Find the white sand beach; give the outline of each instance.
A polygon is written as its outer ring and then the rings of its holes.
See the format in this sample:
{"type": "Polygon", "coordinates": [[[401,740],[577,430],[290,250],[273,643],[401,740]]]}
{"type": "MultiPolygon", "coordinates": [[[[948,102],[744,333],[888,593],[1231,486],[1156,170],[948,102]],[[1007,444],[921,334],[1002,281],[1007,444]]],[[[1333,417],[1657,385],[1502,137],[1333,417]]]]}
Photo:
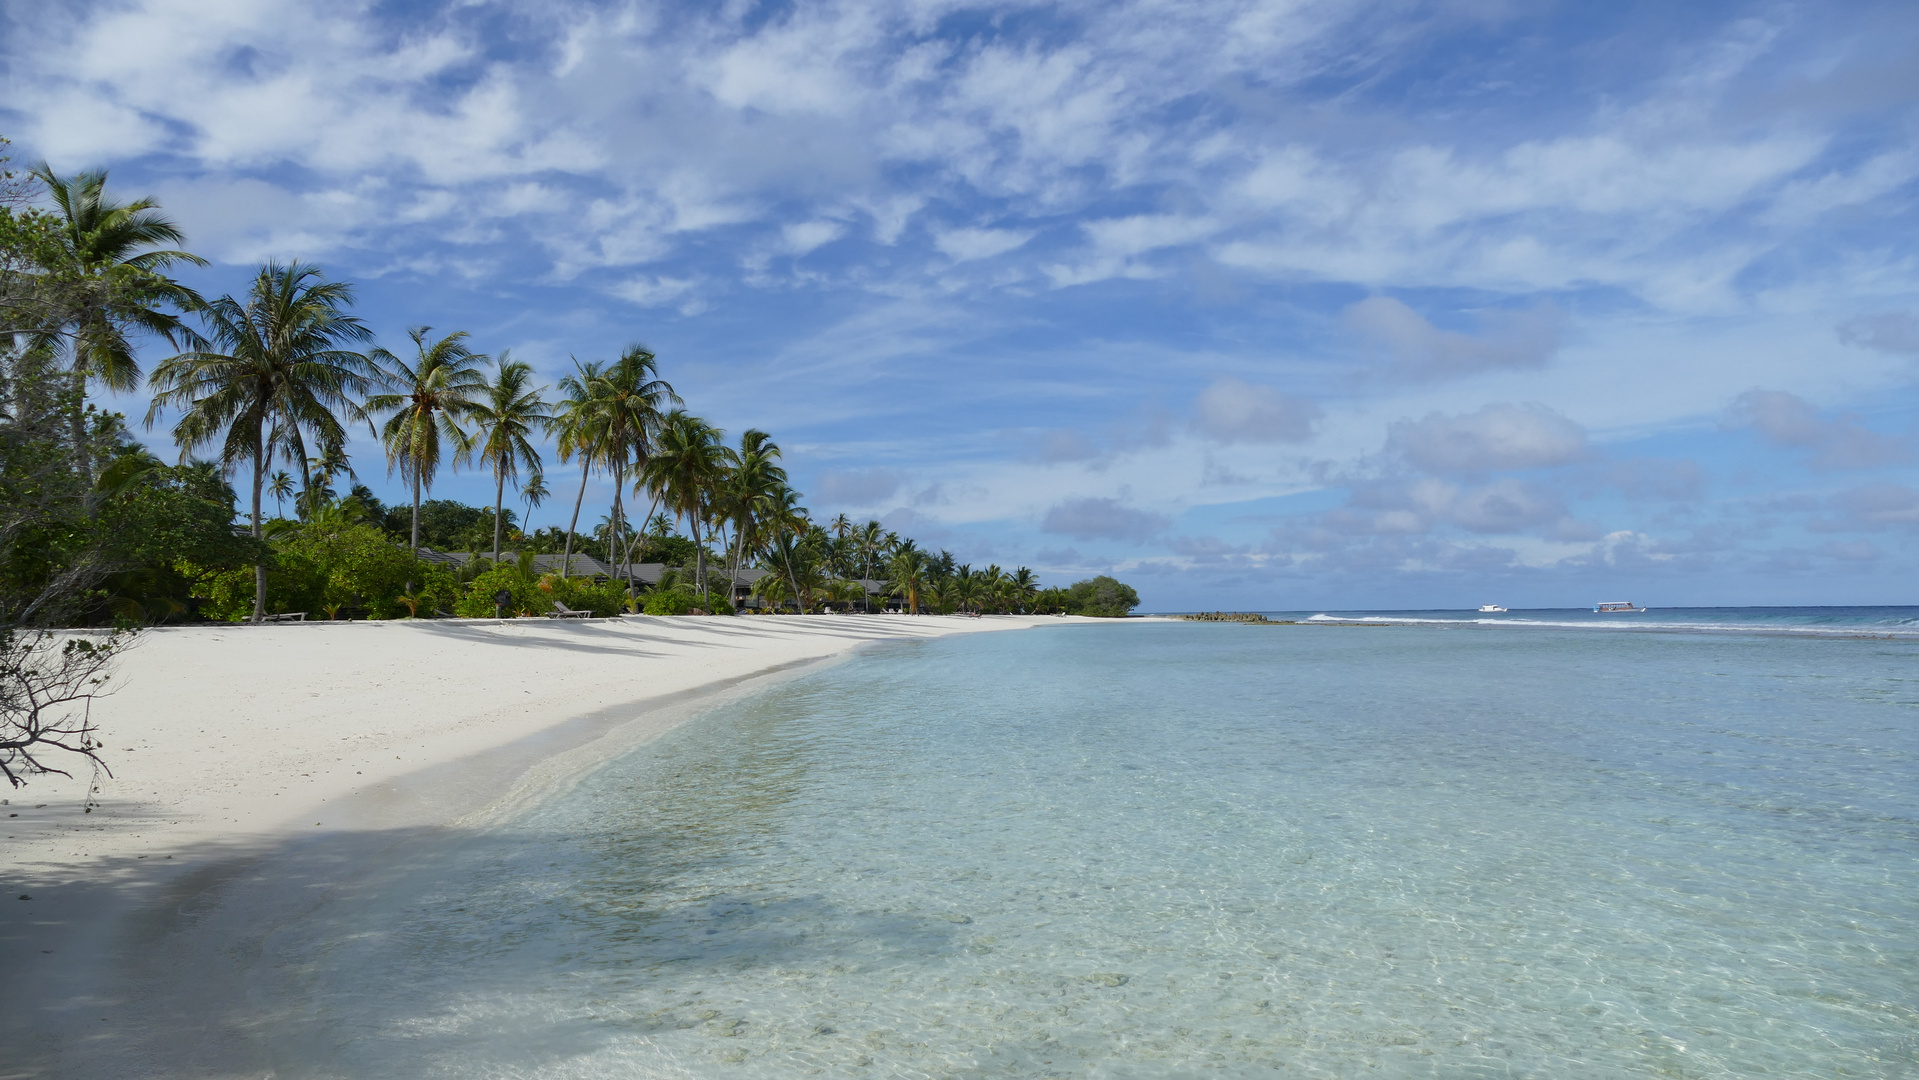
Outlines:
{"type": "Polygon", "coordinates": [[[93,776],[80,759],[73,780],[45,775],[9,793],[0,863],[0,1078],[103,1075],[148,1061],[147,1075],[185,1075],[149,1055],[158,1030],[191,1043],[178,1061],[194,1060],[194,1076],[262,1075],[272,1066],[217,1049],[236,1037],[200,1030],[190,999],[223,969],[195,951],[237,944],[243,916],[208,921],[209,902],[246,874],[286,889],[250,915],[255,920],[285,918],[330,881],[325,874],[287,874],[285,867],[350,866],[365,852],[354,844],[428,833],[541,791],[733,694],[872,643],[1069,622],[1049,617],[808,616],[798,617],[390,622],[178,627],[148,631],[118,663],[112,693],[94,706],[110,776],[93,776]],[[169,935],[179,940],[167,956],[147,955],[169,935]]]}

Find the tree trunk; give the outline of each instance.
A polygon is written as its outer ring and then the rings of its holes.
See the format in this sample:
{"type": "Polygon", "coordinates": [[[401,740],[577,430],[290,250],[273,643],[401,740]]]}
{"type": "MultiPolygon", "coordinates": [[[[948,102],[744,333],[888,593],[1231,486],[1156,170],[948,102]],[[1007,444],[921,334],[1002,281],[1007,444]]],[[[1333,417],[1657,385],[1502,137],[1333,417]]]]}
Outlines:
{"type": "Polygon", "coordinates": [[[412,506],[411,539],[412,556],[417,560],[420,543],[419,536],[420,526],[421,480],[416,467],[412,485],[412,506]]]}
{"type": "Polygon", "coordinates": [[[496,465],[496,498],[493,555],[493,559],[496,564],[500,561],[503,526],[502,512],[504,481],[504,469],[496,465]]]}
{"type": "Polygon", "coordinates": [[[624,530],[621,526],[623,518],[623,492],[624,466],[617,463],[614,467],[615,497],[610,508],[607,547],[609,559],[613,560],[616,572],[627,579],[627,588],[631,589],[630,552],[626,550],[624,530]]]}
{"type": "Polygon", "coordinates": [[[88,443],[85,418],[85,398],[86,376],[83,371],[76,370],[71,373],[74,385],[69,391],[73,398],[69,416],[77,470],[86,487],[91,488],[94,482],[90,450],[88,443]]]}
{"type": "Polygon", "coordinates": [[[696,506],[688,515],[690,528],[696,547],[696,589],[704,596],[707,592],[705,577],[705,552],[701,537],[700,522],[700,514],[696,506]]]}
{"type": "Polygon", "coordinates": [[[590,471],[584,454],[582,454],[582,479],[575,506],[568,528],[564,549],[562,569],[562,577],[570,577],[571,564],[570,557],[578,517],[581,509],[590,471]]]}
{"type": "MultiPolygon", "coordinates": [[[[251,508],[253,537],[257,540],[263,539],[262,516],[262,492],[266,468],[261,425],[256,421],[254,432],[253,478],[251,508]]],[[[255,568],[255,595],[252,621],[257,624],[264,621],[264,608],[266,588],[266,572],[264,563],[256,563],[255,568]]]]}

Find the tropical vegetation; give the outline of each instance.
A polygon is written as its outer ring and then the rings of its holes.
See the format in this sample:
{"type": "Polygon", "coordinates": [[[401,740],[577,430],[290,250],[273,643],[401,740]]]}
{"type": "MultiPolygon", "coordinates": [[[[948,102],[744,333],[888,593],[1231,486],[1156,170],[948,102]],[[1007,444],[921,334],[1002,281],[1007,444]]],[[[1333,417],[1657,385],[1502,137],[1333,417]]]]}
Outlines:
{"type": "Polygon", "coordinates": [[[1109,577],[1043,589],[1030,569],[968,566],[871,521],[815,520],[790,482],[777,440],[754,428],[735,439],[685,407],[651,349],[631,344],[609,358],[577,359],[555,388],[542,385],[531,364],[485,352],[463,332],[415,326],[399,355],[382,347],[355,313],[355,288],[299,260],[262,265],[239,294],[205,299],[170,276],[179,266],[204,265],[154,199],[115,202],[100,171],[65,178],[44,167],[0,180],[0,634],[19,627],[137,625],[169,620],[261,621],[281,615],[365,619],[552,614],[556,604],[597,615],[731,613],[735,608],[803,612],[899,609],[912,613],[1070,613],[1122,617],[1139,604],[1134,591],[1109,577]],[[144,385],[150,397],[142,422],[171,436],[181,464],[166,465],[135,440],[124,417],[87,402],[91,386],[129,394],[144,385]],[[377,438],[405,497],[389,507],[363,482],[347,450],[355,431],[377,438]],[[523,519],[547,499],[548,454],[582,473],[562,527],[533,528],[523,519]],[[493,481],[490,506],[431,497],[437,478],[470,467],[493,481]],[[610,482],[610,500],[592,509],[585,502],[593,476],[610,482]]]}

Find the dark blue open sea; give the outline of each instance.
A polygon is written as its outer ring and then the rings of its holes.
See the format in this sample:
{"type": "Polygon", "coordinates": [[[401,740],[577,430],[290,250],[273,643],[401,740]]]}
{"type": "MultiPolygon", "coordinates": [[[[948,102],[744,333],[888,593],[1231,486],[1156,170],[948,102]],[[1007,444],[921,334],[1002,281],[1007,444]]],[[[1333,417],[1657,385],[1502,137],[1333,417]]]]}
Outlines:
{"type": "Polygon", "coordinates": [[[275,960],[317,1012],[282,1076],[479,1077],[1908,1077],[1919,1075],[1919,650],[1913,608],[1652,613],[1596,623],[1591,613],[1515,612],[1486,621],[1413,612],[1363,626],[1075,625],[890,645],[711,712],[466,843],[461,852],[285,936],[275,960]]]}

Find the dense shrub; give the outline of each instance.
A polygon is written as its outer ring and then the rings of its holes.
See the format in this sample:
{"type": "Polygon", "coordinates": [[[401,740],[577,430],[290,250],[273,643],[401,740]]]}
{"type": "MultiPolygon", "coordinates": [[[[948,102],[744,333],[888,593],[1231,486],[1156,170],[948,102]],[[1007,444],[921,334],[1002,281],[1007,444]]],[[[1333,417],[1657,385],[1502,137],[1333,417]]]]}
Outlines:
{"type": "Polygon", "coordinates": [[[695,605],[697,597],[689,591],[677,589],[660,589],[647,594],[644,601],[643,610],[646,615],[686,615],[695,605]]]}
{"type": "Polygon", "coordinates": [[[556,574],[547,574],[537,583],[540,590],[548,599],[548,611],[552,600],[557,600],[573,610],[590,611],[597,617],[608,617],[623,613],[628,608],[624,583],[618,580],[598,582],[590,578],[563,578],[556,574]]]}
{"type": "Polygon", "coordinates": [[[510,592],[512,598],[505,611],[508,617],[551,613],[551,598],[514,565],[499,565],[481,573],[469,583],[457,602],[453,613],[465,618],[488,618],[496,616],[495,594],[503,588],[510,592]]]}
{"type": "MultiPolygon", "coordinates": [[[[254,604],[255,572],[251,566],[221,570],[204,568],[190,562],[181,562],[176,569],[191,580],[191,596],[199,601],[199,613],[210,620],[243,621],[251,617],[254,604]]],[[[275,550],[267,563],[265,610],[269,615],[304,610],[319,615],[326,582],[325,571],[304,556],[275,550]]]]}
{"type": "MultiPolygon", "coordinates": [[[[452,575],[445,568],[419,562],[372,525],[353,524],[329,527],[309,525],[271,542],[265,610],[270,614],[304,610],[317,619],[331,606],[342,616],[362,616],[381,619],[404,617],[409,612],[399,599],[409,584],[430,595],[432,604],[447,603],[454,595],[452,575]]],[[[240,622],[252,615],[254,574],[250,566],[215,571],[183,563],[179,569],[193,579],[192,595],[201,600],[200,612],[208,618],[240,622]]]]}
{"type": "Polygon", "coordinates": [[[1109,576],[1101,576],[1076,582],[1067,590],[1066,609],[1069,614],[1098,617],[1125,617],[1141,602],[1134,589],[1109,576]]]}

